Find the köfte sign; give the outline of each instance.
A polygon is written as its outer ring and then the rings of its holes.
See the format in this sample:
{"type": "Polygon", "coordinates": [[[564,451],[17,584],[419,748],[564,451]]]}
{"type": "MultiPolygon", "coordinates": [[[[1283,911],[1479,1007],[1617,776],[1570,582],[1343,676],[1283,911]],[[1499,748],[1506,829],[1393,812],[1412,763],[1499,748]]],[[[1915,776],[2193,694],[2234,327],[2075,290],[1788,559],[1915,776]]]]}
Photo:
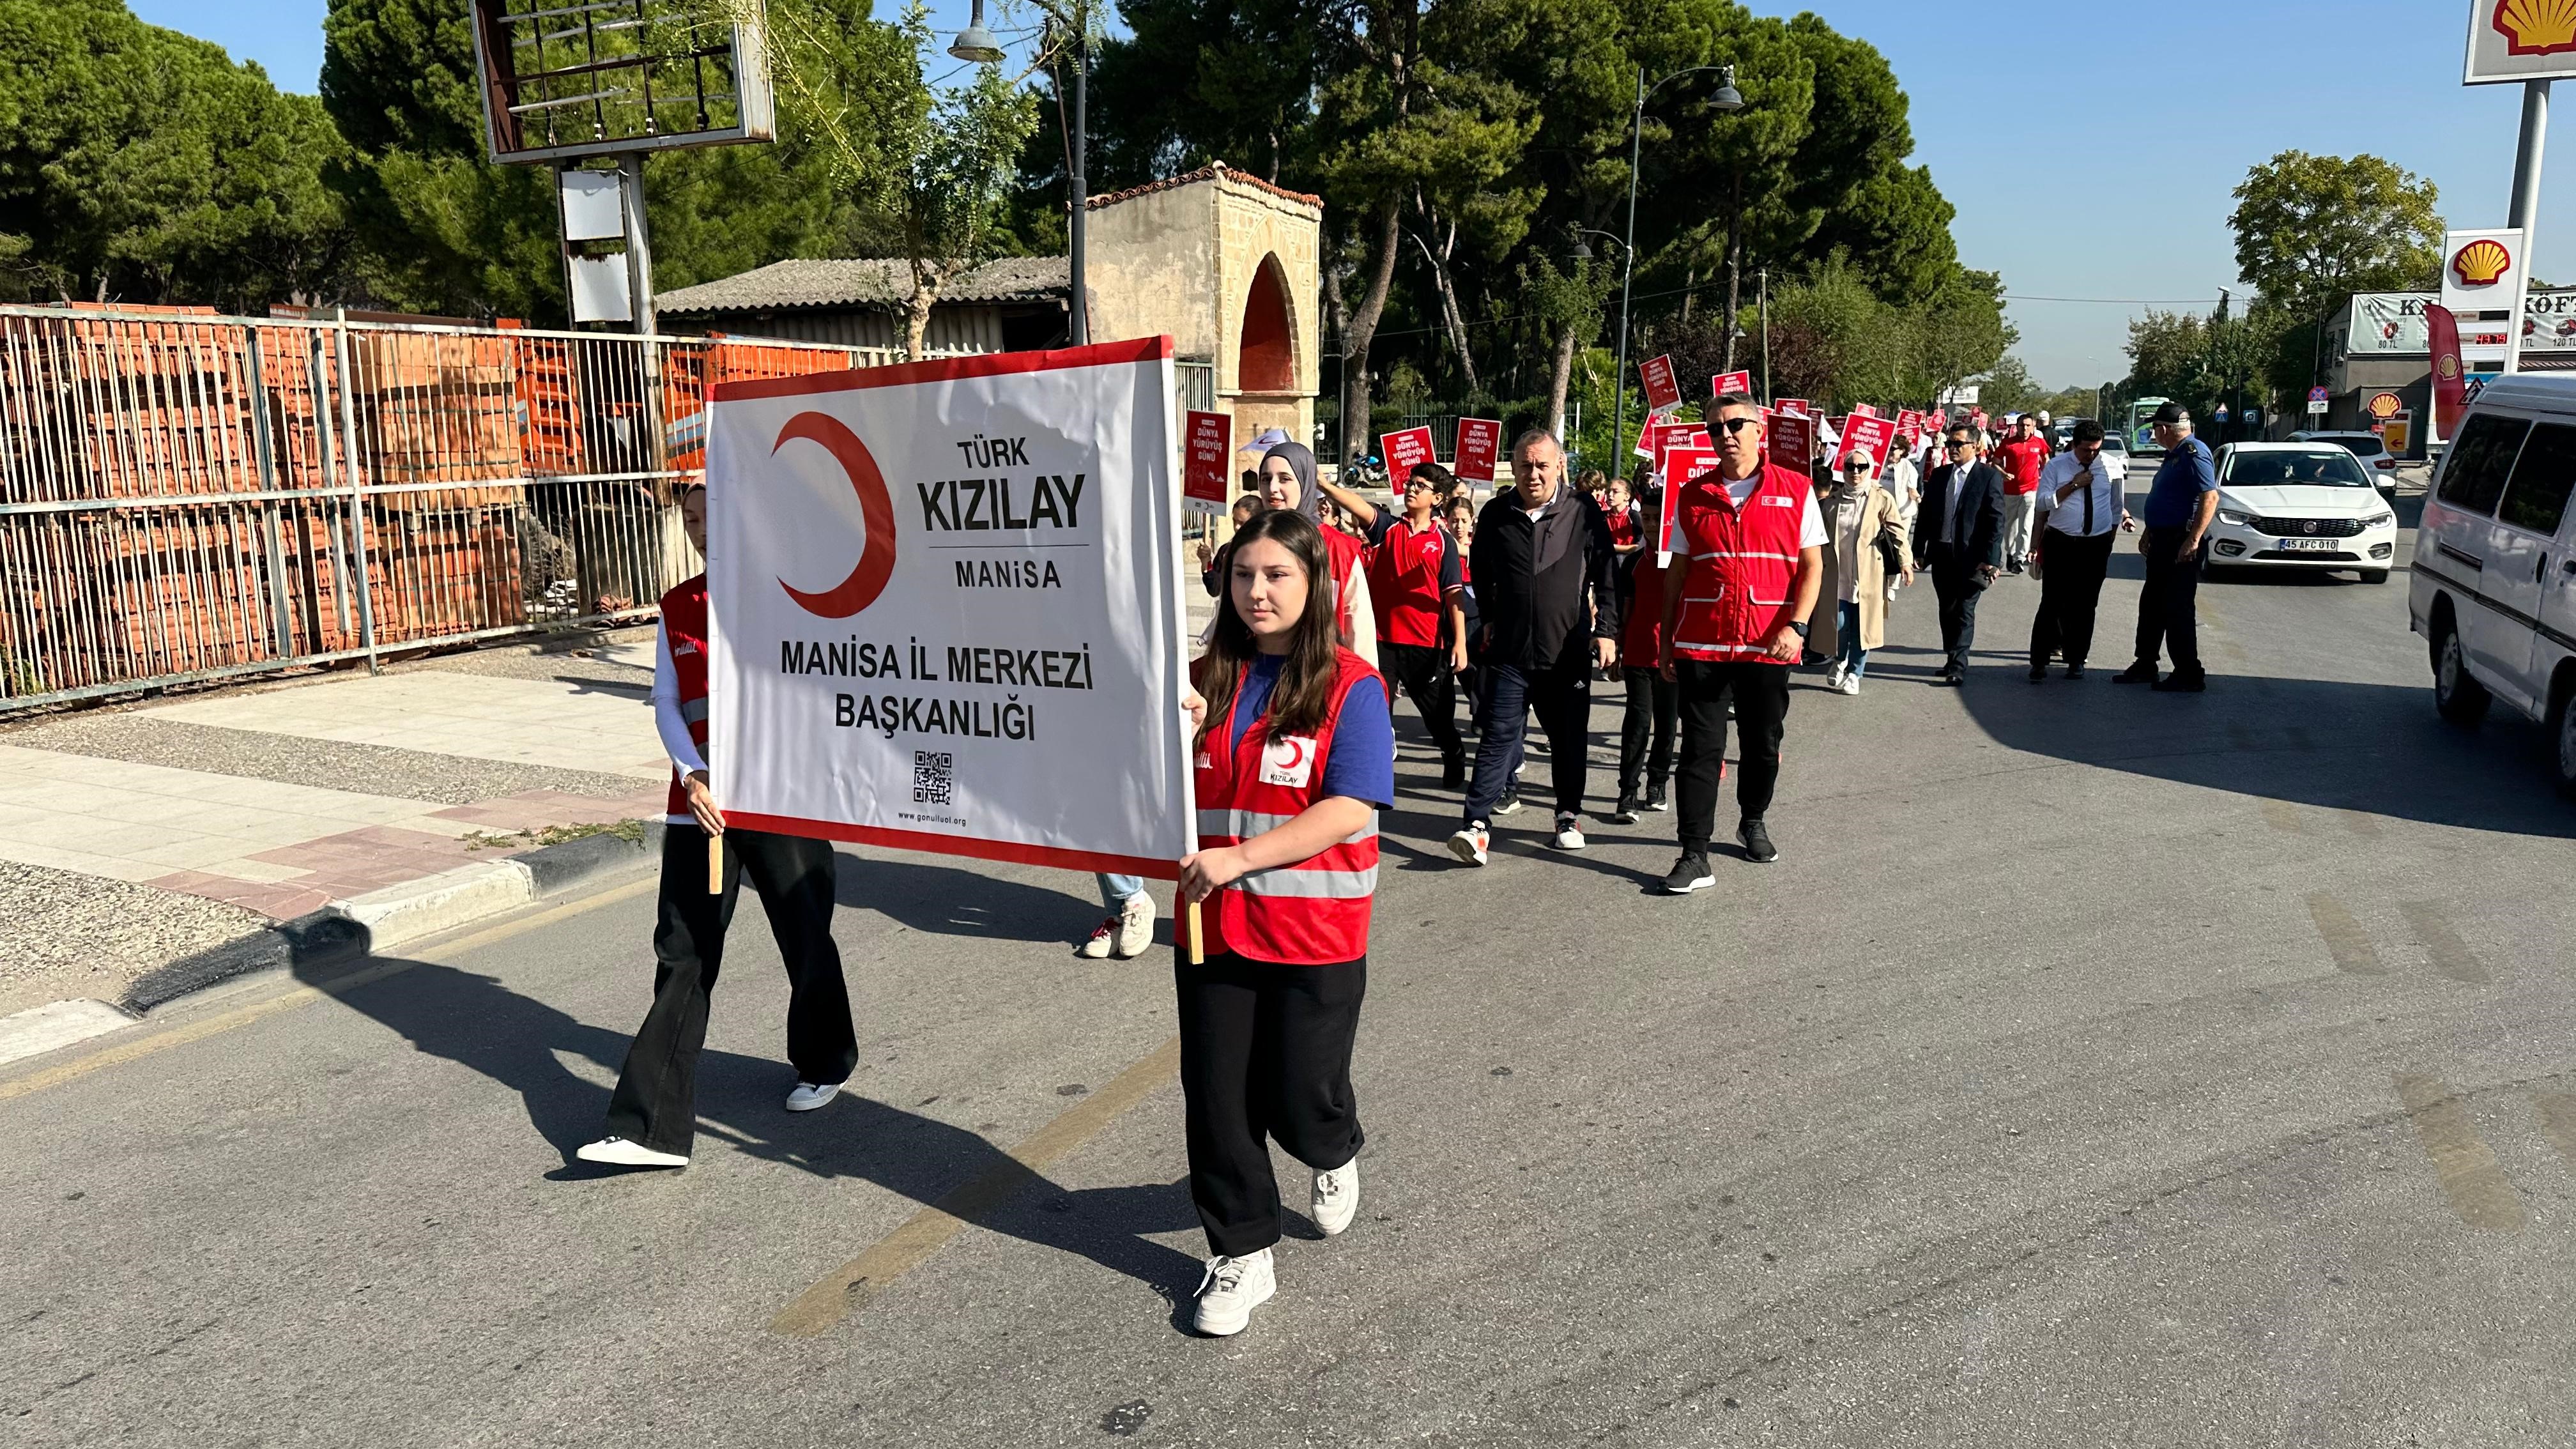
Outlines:
{"type": "Polygon", "coordinates": [[[1195,840],[1183,695],[1186,639],[1177,574],[1178,458],[1170,338],[1049,352],[1011,353],[722,385],[711,390],[709,459],[710,749],[716,795],[732,821],[752,829],[1078,869],[1170,877],[1195,840]]]}

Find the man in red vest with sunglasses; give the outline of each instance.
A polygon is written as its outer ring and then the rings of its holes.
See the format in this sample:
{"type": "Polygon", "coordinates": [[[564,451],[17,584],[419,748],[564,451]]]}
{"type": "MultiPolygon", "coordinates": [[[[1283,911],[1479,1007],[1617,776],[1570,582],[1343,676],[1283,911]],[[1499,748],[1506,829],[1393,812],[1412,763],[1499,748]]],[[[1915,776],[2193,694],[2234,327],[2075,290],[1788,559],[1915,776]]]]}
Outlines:
{"type": "Polygon", "coordinates": [[[1717,469],[1677,485],[1675,550],[1666,574],[1664,675],[1677,683],[1682,744],[1676,773],[1680,858],[1662,883],[1667,893],[1684,894],[1715,884],[1708,856],[1725,756],[1729,698],[1742,731],[1738,838],[1747,859],[1766,864],[1779,858],[1764,820],[1777,782],[1791,667],[1801,658],[1821,579],[1821,549],[1828,536],[1807,473],[1771,465],[1760,404],[1738,393],[1716,398],[1709,428],[1720,460],[1717,469]]]}

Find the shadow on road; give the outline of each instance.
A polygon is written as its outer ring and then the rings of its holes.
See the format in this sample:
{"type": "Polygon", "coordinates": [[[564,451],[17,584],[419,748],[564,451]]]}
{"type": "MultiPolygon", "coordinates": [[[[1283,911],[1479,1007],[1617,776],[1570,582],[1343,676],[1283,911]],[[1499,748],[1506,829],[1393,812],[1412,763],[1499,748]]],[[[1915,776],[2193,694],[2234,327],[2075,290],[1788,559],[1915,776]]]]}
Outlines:
{"type": "Polygon", "coordinates": [[[1961,696],[1969,715],[1998,742],[2018,750],[2080,764],[2240,794],[2461,828],[2576,839],[2576,812],[2556,794],[2539,753],[2537,729],[2499,715],[2474,734],[2444,724],[2433,711],[2428,687],[2232,675],[2213,659],[2208,694],[2175,696],[2112,683],[2110,670],[2096,670],[2083,682],[2067,682],[2056,669],[2042,687],[2025,682],[2026,659],[1980,650],[1961,696]]]}
{"type": "MultiPolygon", "coordinates": [[[[914,860],[855,855],[845,850],[839,854],[835,901],[841,908],[872,910],[914,930],[932,934],[1028,942],[1079,941],[1102,914],[1097,898],[1006,879],[980,870],[932,864],[914,860]]],[[[1056,877],[1072,883],[1081,877],[1064,873],[1056,877]]]]}
{"type": "MultiPolygon", "coordinates": [[[[710,1139],[732,1144],[739,1152],[825,1177],[866,1180],[921,1205],[939,1204],[965,1184],[999,1174],[1017,1185],[973,1219],[981,1227],[1081,1257],[1140,1280],[1175,1301],[1189,1292],[1201,1266],[1195,1259],[1142,1237],[1195,1225],[1184,1183],[1072,1191],[1027,1168],[974,1131],[850,1093],[817,1112],[789,1115],[780,1105],[795,1073],[782,1062],[708,1049],[699,1061],[697,1102],[701,1151],[710,1139]]],[[[601,1133],[609,1092],[564,1066],[562,1056],[581,1058],[612,1074],[622,1065],[627,1032],[592,1026],[476,972],[425,962],[336,994],[336,1000],[405,1038],[419,1051],[466,1066],[517,1093],[531,1125],[567,1162],[547,1177],[571,1189],[612,1171],[573,1160],[573,1150],[601,1133]]],[[[649,1002],[651,967],[640,941],[632,1006],[638,1023],[649,1002]]],[[[299,975],[319,985],[346,971],[341,967],[297,967],[299,975]]],[[[751,919],[737,929],[763,929],[751,919]]]]}

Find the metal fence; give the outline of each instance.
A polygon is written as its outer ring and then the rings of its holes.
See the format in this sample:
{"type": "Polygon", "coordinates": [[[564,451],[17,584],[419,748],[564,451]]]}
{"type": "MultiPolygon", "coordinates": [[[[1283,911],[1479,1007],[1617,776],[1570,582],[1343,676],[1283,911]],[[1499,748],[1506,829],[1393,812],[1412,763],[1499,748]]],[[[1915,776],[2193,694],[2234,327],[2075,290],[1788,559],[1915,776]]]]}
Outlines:
{"type": "Polygon", "coordinates": [[[725,339],[624,336],[318,320],[244,319],[187,311],[0,307],[0,711],[178,683],[562,626],[628,622],[648,615],[661,591],[696,568],[670,506],[672,484],[703,464],[705,392],[716,382],[878,365],[899,359],[880,350],[725,339]]]}
{"type": "MultiPolygon", "coordinates": [[[[167,685],[563,627],[627,623],[649,617],[661,592],[697,569],[672,507],[673,485],[703,466],[706,391],[716,383],[892,364],[900,354],[872,348],[725,338],[627,336],[356,321],[219,317],[205,309],[0,307],[0,713],[167,685]]],[[[1175,380],[1184,406],[1213,405],[1213,368],[1184,362],[1175,380]]]]}

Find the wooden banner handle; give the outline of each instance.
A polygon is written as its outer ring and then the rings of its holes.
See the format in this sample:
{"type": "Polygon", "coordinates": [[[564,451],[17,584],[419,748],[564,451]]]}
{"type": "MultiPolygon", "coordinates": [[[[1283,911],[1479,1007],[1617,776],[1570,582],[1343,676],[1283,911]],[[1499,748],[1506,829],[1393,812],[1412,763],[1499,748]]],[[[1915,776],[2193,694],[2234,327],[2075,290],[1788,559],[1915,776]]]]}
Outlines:
{"type": "Polygon", "coordinates": [[[723,836],[719,834],[707,837],[707,859],[708,863],[707,892],[712,896],[720,896],[723,891],[724,864],[723,855],[723,836]]]}
{"type": "Polygon", "coordinates": [[[1201,902],[1191,901],[1186,904],[1186,921],[1189,961],[1194,966],[1205,965],[1201,911],[1201,902]]]}

